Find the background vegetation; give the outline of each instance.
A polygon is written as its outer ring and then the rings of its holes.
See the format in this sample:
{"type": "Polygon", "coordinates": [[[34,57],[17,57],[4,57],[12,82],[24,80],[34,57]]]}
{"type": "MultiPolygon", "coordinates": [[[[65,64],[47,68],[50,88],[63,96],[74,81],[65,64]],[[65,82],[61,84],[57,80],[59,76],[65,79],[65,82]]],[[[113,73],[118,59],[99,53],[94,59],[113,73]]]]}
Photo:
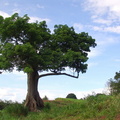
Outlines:
{"type": "Polygon", "coordinates": [[[66,98],[68,98],[77,99],[76,95],[73,93],[71,93],[67,95],[66,98]]]}
{"type": "Polygon", "coordinates": [[[109,90],[111,95],[116,95],[120,94],[120,71],[118,72],[116,72],[114,78],[109,79],[108,84],[109,90]]]}
{"type": "Polygon", "coordinates": [[[41,120],[102,120],[100,119],[109,120],[118,120],[118,118],[120,114],[120,99],[119,101],[120,95],[114,96],[115,95],[96,94],[93,95],[89,95],[84,99],[79,99],[61,98],[57,98],[57,99],[52,101],[48,100],[45,100],[45,108],[37,112],[29,112],[28,109],[23,106],[23,104],[15,103],[11,101],[1,101],[0,104],[0,120],[41,120]]]}

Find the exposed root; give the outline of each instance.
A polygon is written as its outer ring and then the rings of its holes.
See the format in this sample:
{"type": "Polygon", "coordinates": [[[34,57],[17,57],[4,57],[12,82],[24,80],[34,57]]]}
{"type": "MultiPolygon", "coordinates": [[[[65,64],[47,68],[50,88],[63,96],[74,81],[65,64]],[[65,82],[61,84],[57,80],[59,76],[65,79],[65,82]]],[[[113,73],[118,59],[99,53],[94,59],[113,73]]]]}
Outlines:
{"type": "Polygon", "coordinates": [[[29,110],[35,112],[41,111],[39,110],[44,107],[44,104],[42,99],[37,95],[36,97],[30,96],[27,95],[26,102],[25,101],[25,106],[28,107],[29,110]]]}

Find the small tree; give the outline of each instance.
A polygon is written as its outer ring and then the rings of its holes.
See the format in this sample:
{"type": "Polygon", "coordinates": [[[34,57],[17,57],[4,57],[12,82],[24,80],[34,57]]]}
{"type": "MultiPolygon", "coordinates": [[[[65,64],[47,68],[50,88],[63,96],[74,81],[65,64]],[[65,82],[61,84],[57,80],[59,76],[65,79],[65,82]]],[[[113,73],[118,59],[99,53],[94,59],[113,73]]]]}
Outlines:
{"type": "Polygon", "coordinates": [[[45,95],[43,99],[44,100],[48,100],[48,97],[45,95]]]}
{"type": "Polygon", "coordinates": [[[28,107],[30,111],[37,111],[35,110],[40,109],[45,106],[44,105],[43,101],[40,96],[38,90],[38,80],[43,77],[53,75],[65,75],[70,77],[77,78],[79,77],[79,73],[85,73],[87,69],[88,52],[90,52],[90,48],[96,46],[95,39],[88,35],[89,34],[84,32],[80,33],[75,32],[73,27],[69,27],[66,25],[55,25],[54,27],[54,31],[55,32],[51,33],[49,27],[48,29],[45,21],[40,22],[30,23],[29,20],[30,19],[26,14],[22,17],[20,17],[17,13],[9,17],[4,19],[1,15],[0,18],[0,70],[6,71],[10,71],[11,72],[15,68],[19,71],[24,71],[27,75],[27,80],[28,90],[25,102],[25,106],[27,106],[28,107]],[[75,74],[70,74],[66,72],[68,68],[73,70],[73,73],[77,73],[75,74]],[[41,72],[46,71],[49,73],[44,74],[41,72]]]}
{"type": "Polygon", "coordinates": [[[120,93],[120,71],[118,72],[116,72],[113,80],[112,77],[110,80],[109,78],[108,85],[110,92],[111,95],[116,95],[120,93]]]}
{"type": "Polygon", "coordinates": [[[73,93],[71,93],[67,95],[66,98],[68,98],[77,99],[76,95],[73,93]]]}

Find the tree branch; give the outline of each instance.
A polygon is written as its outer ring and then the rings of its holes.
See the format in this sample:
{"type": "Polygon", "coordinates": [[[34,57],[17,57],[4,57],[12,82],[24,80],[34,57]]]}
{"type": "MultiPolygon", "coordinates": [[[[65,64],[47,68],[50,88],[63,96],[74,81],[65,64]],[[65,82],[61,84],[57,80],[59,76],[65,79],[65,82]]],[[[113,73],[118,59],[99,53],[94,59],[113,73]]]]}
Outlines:
{"type": "Polygon", "coordinates": [[[40,75],[39,74],[39,78],[47,76],[56,75],[65,75],[70,77],[77,78],[79,77],[79,73],[78,72],[77,76],[72,75],[65,73],[48,73],[40,75]]]}

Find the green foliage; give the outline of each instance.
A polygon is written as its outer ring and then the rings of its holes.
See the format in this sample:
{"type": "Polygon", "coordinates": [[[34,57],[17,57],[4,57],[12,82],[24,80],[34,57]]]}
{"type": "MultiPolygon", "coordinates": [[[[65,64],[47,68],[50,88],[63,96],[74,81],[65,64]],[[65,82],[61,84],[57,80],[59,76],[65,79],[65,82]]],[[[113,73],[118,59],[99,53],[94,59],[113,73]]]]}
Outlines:
{"type": "Polygon", "coordinates": [[[108,97],[107,95],[103,94],[97,94],[93,95],[89,95],[84,99],[88,99],[86,100],[91,103],[92,101],[92,103],[96,103],[101,101],[105,101],[108,97]]]}
{"type": "Polygon", "coordinates": [[[67,95],[66,98],[68,98],[77,99],[76,95],[73,93],[71,93],[67,95]]]}
{"type": "Polygon", "coordinates": [[[4,109],[6,107],[6,103],[3,102],[5,101],[0,100],[0,110],[4,109]]]}
{"type": "Polygon", "coordinates": [[[110,92],[111,95],[116,95],[120,94],[120,72],[116,72],[113,80],[112,77],[110,80],[109,78],[108,85],[110,92]]]}
{"type": "Polygon", "coordinates": [[[28,73],[33,72],[33,69],[28,67],[25,67],[24,70],[25,73],[28,73]]]}
{"type": "Polygon", "coordinates": [[[21,104],[16,103],[12,104],[8,106],[4,109],[5,113],[12,116],[18,116],[16,117],[23,116],[27,116],[28,112],[28,109],[23,106],[22,104],[21,104]]]}
{"type": "Polygon", "coordinates": [[[85,99],[77,100],[79,99],[57,98],[56,100],[50,101],[45,102],[45,108],[41,110],[42,111],[36,113],[32,112],[30,112],[27,114],[25,114],[26,112],[24,107],[21,108],[21,105],[11,104],[14,106],[11,106],[11,105],[5,108],[4,110],[0,111],[0,120],[39,120],[50,120],[48,119],[55,120],[92,120],[97,119],[95,120],[100,120],[104,118],[106,120],[116,120],[116,119],[120,112],[120,95],[116,96],[113,96],[101,94],[98,94],[94,95],[88,95],[85,99]],[[17,109],[18,107],[19,109],[19,110],[17,109]]]}
{"type": "Polygon", "coordinates": [[[55,25],[54,28],[54,33],[51,34],[50,30],[47,26],[45,21],[32,23],[28,23],[30,18],[26,15],[25,14],[22,18],[16,13],[11,16],[12,17],[4,18],[0,15],[0,35],[1,39],[0,43],[0,69],[5,70],[11,71],[16,67],[19,71],[23,71],[28,73],[34,71],[32,70],[39,71],[50,71],[55,73],[59,73],[64,70],[68,67],[78,74],[79,74],[79,72],[85,73],[87,69],[87,66],[86,62],[88,59],[88,52],[90,52],[90,48],[96,46],[95,39],[88,35],[89,34],[84,32],[80,33],[75,32],[73,27],[69,27],[66,25],[55,25]]]}
{"type": "Polygon", "coordinates": [[[44,100],[48,100],[48,97],[45,95],[43,99],[44,100]]]}
{"type": "Polygon", "coordinates": [[[2,110],[6,107],[11,104],[13,104],[13,102],[11,101],[4,100],[6,101],[0,100],[0,110],[2,110]]]}
{"type": "Polygon", "coordinates": [[[49,112],[51,108],[51,106],[49,102],[45,102],[45,105],[43,111],[47,111],[46,112],[48,111],[49,112]]]}

